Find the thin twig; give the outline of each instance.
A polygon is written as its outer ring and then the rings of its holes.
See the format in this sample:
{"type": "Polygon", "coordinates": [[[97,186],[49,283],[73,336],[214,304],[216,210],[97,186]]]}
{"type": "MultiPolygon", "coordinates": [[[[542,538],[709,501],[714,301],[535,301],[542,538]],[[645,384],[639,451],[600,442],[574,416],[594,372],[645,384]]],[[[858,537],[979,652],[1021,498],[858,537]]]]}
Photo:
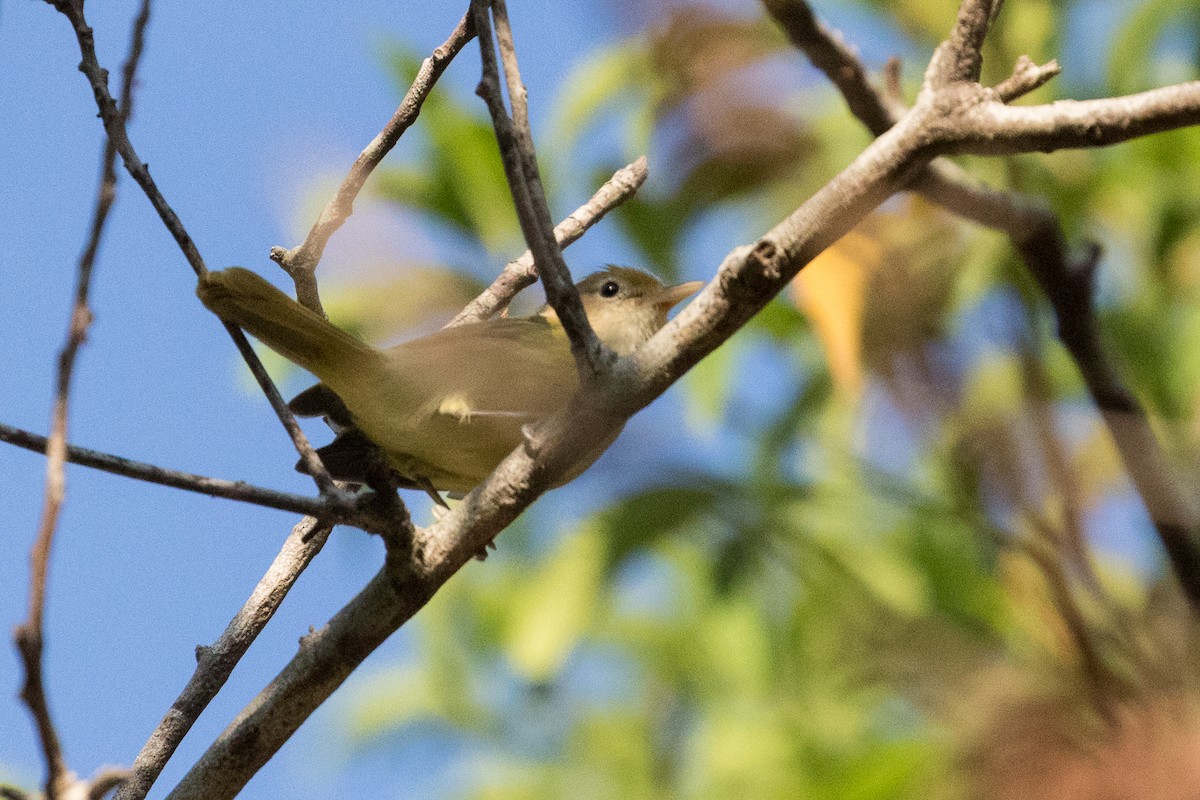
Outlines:
{"type": "MultiPolygon", "coordinates": [[[[231,481],[179,471],[102,452],[69,445],[62,450],[65,461],[134,479],[214,497],[219,497],[301,514],[341,519],[334,508],[322,500],[259,487],[240,481],[231,481]]],[[[48,438],[0,423],[0,440],[36,452],[47,452],[48,438]]]]}
{"type": "Polygon", "coordinates": [[[325,544],[332,528],[310,517],[296,525],[268,570],[219,638],[210,646],[196,648],[197,666],[191,678],[135,759],[128,778],[116,794],[116,800],[143,800],[164,767],[196,720],[227,680],[233,669],[278,608],[300,575],[325,544]]]}
{"type": "Polygon", "coordinates": [[[87,800],[101,800],[108,794],[122,785],[130,776],[130,771],[122,768],[105,767],[101,769],[90,779],[87,795],[87,800]]]}
{"type": "Polygon", "coordinates": [[[347,509],[352,504],[347,495],[338,488],[298,423],[243,331],[234,324],[221,321],[275,413],[291,439],[305,466],[305,471],[312,476],[322,496],[332,505],[347,509]]]}
{"type": "Polygon", "coordinates": [[[488,106],[520,225],[544,286],[548,302],[557,314],[566,332],[584,383],[606,370],[614,358],[591,328],[553,232],[553,224],[540,179],[528,119],[525,91],[520,79],[511,32],[503,0],[472,0],[471,8],[482,58],[482,78],[476,91],[488,106]],[[505,110],[492,33],[493,15],[514,113],[511,118],[505,110]]]}
{"type": "Polygon", "coordinates": [[[449,63],[474,36],[471,18],[468,14],[463,17],[445,42],[423,61],[412,84],[388,123],[357,158],[332,199],[328,202],[302,244],[290,250],[280,247],[272,247],[270,255],[292,278],[295,284],[298,301],[318,313],[324,315],[315,278],[315,272],[329,238],[340,228],[353,212],[354,201],[370,175],[403,134],[417,119],[424,101],[449,63]]]}
{"type": "MultiPolygon", "coordinates": [[[[207,275],[207,268],[191,237],[150,176],[128,137],[126,122],[107,88],[108,72],[99,64],[95,50],[93,32],[86,22],[82,0],[45,0],[66,16],[73,26],[82,57],[80,68],[91,85],[105,131],[128,171],[146,195],[199,279],[207,275]]],[[[348,506],[348,500],[336,486],[295,420],[242,331],[226,323],[225,327],[291,439],[322,494],[332,503],[348,506]]]]}
{"type": "Polygon", "coordinates": [[[96,56],[93,34],[85,19],[82,0],[45,0],[68,18],[75,32],[82,58],[79,68],[88,79],[107,135],[120,155],[127,170],[146,195],[197,275],[201,276],[207,271],[203,259],[179,217],[170,206],[150,175],[147,167],[137,154],[128,136],[125,123],[118,105],[107,89],[108,71],[101,66],[96,56]]]}
{"type": "MultiPolygon", "coordinates": [[[[620,169],[585,203],[560,222],[553,231],[560,248],[565,248],[579,239],[588,229],[616,207],[633,195],[646,179],[648,172],[646,156],[642,156],[632,163],[620,169]]],[[[486,320],[507,306],[518,292],[535,282],[537,275],[532,252],[528,251],[507,265],[488,288],[472,301],[449,323],[449,327],[486,320]]]]}
{"type": "MultiPolygon", "coordinates": [[[[84,341],[92,319],[89,298],[93,269],[116,193],[116,148],[112,139],[107,138],[101,160],[101,175],[87,243],[79,260],[74,300],[66,341],[59,354],[54,407],[52,413],[50,439],[42,441],[42,451],[47,455],[45,495],[41,520],[31,555],[28,618],[15,630],[15,640],[22,657],[25,675],[21,696],[34,719],[46,764],[45,795],[52,800],[65,794],[73,781],[66,764],[49,708],[43,677],[44,618],[50,556],[65,491],[66,443],[71,382],[78,351],[84,341]]],[[[121,101],[115,117],[123,127],[132,114],[133,86],[144,48],[145,31],[149,21],[150,1],[144,0],[133,25],[129,49],[122,72],[121,101]]]]}
{"type": "Polygon", "coordinates": [[[1041,87],[1062,72],[1057,60],[1052,60],[1043,65],[1038,65],[1026,55],[1020,55],[1010,76],[993,88],[1000,102],[1009,103],[1041,87]]]}

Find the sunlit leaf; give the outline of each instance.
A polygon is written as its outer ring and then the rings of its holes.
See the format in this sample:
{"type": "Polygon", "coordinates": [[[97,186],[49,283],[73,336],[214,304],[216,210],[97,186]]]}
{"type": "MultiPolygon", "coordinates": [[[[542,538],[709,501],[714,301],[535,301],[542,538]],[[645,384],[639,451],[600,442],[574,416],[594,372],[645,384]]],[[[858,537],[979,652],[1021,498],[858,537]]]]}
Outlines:
{"type": "Polygon", "coordinates": [[[513,603],[505,647],[508,658],[515,670],[529,681],[542,682],[551,679],[559,671],[588,625],[595,610],[605,563],[605,543],[597,526],[586,526],[564,538],[536,575],[518,594],[513,603]]]}
{"type": "Polygon", "coordinates": [[[861,392],[862,381],[861,347],[866,288],[869,274],[879,268],[883,253],[879,243],[860,233],[851,232],[827,249],[800,272],[793,282],[794,295],[797,302],[809,317],[823,345],[835,386],[844,399],[855,401],[861,392]]]}
{"type": "MultiPolygon", "coordinates": [[[[630,40],[598,51],[577,62],[562,83],[551,124],[554,139],[562,152],[568,152],[599,114],[620,101],[636,98],[647,103],[646,95],[654,93],[653,77],[650,72],[644,44],[637,40],[630,40]]],[[[646,141],[631,143],[637,152],[645,152],[650,144],[646,141]]]]}

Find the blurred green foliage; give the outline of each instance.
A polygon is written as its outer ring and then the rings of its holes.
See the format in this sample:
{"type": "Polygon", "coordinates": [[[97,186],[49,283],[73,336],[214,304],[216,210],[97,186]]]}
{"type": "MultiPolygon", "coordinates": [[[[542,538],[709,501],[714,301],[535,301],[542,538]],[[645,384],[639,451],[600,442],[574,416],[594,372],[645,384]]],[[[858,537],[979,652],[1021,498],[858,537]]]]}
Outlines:
{"type": "MultiPolygon", "coordinates": [[[[505,533],[487,564],[462,571],[415,620],[418,656],[359,685],[345,722],[360,747],[405,746],[389,735],[433,724],[467,746],[455,769],[463,796],[485,800],[560,798],[723,798],[1138,797],[1174,774],[1154,751],[1199,732],[1192,630],[1106,433],[1055,337],[1049,311],[1006,241],[912,198],[896,198],[806,271],[825,273],[778,300],[683,380],[688,423],[694,435],[748,441],[745,459],[720,470],[693,465],[574,524],[547,532],[528,521],[505,533]],[[753,351],[770,359],[754,369],[797,375],[791,394],[758,397],[746,366],[753,351]]],[[[645,265],[673,278],[699,229],[734,211],[762,231],[840,169],[868,139],[840,102],[765,18],[670,3],[647,32],[581,58],[569,74],[541,153],[553,192],[559,175],[597,182],[648,149],[656,178],[616,214],[617,224],[645,265]],[[586,145],[596,126],[618,131],[620,154],[586,145]]],[[[989,182],[1047,198],[1072,238],[1094,237],[1106,247],[1097,295],[1107,344],[1181,465],[1194,465],[1200,359],[1200,134],[1188,129],[1101,150],[963,163],[989,182]]],[[[416,164],[383,170],[378,192],[505,255],[522,250],[489,125],[479,102],[437,89],[421,114],[425,146],[416,164]]],[[[1143,0],[1103,37],[1108,69],[1100,85],[1066,74],[1028,102],[1056,100],[1066,84],[1091,97],[1149,88],[1162,75],[1196,78],[1200,14],[1181,0],[1143,0]],[[1168,35],[1191,44],[1186,64],[1159,47],[1168,35]]],[[[1080,35],[1098,38],[1086,3],[1008,2],[987,45],[985,81],[1000,80],[1020,54],[1047,61],[1080,35]]],[[[958,2],[842,1],[868,21],[888,19],[925,53],[949,30],[958,2]]],[[[399,49],[391,62],[404,86],[417,62],[399,49]]],[[[710,275],[716,261],[685,272],[710,275]]]]}

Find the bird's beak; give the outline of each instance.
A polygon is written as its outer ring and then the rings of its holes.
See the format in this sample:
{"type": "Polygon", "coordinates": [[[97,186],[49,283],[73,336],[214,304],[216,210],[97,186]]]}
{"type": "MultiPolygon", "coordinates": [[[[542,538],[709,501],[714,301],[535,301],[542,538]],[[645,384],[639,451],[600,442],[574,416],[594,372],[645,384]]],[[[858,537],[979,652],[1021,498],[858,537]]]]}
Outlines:
{"type": "Polygon", "coordinates": [[[663,288],[656,296],[654,303],[665,310],[669,310],[685,299],[699,290],[704,286],[704,281],[692,281],[663,288]]]}

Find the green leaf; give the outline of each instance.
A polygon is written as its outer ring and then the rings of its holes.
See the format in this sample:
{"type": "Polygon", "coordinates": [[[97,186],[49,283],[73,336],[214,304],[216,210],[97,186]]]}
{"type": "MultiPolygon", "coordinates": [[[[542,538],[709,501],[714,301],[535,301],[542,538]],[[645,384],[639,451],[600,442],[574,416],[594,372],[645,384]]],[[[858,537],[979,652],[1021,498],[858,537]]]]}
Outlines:
{"type": "Polygon", "coordinates": [[[592,620],[599,599],[601,579],[606,561],[606,543],[601,529],[593,524],[585,524],[579,531],[562,539],[553,553],[514,599],[505,644],[507,658],[517,672],[531,682],[547,682],[556,676],[592,620]]]}
{"type": "Polygon", "coordinates": [[[652,546],[665,535],[694,526],[701,519],[711,513],[724,487],[721,483],[697,475],[686,479],[687,486],[652,488],[630,497],[598,514],[596,524],[607,545],[605,566],[609,573],[631,553],[652,546]]]}
{"type": "Polygon", "coordinates": [[[898,800],[902,798],[926,798],[931,778],[935,777],[939,766],[939,751],[931,742],[902,740],[874,744],[859,751],[838,776],[823,788],[822,796],[838,800],[898,800]]]}
{"type": "MultiPolygon", "coordinates": [[[[570,151],[579,137],[583,135],[599,114],[622,99],[637,98],[643,106],[648,100],[648,85],[655,80],[649,71],[644,42],[639,39],[630,39],[598,50],[577,62],[564,79],[554,106],[554,115],[550,121],[551,139],[556,149],[565,154],[570,151]]],[[[648,150],[649,140],[634,149],[639,153],[648,150]]]]}
{"type": "Polygon", "coordinates": [[[1146,89],[1155,84],[1152,74],[1154,64],[1153,53],[1168,25],[1176,24],[1185,12],[1193,12],[1195,8],[1194,0],[1144,0],[1119,28],[1108,55],[1108,84],[1113,95],[1127,94],[1146,89]]]}
{"type": "Polygon", "coordinates": [[[685,374],[681,382],[685,401],[685,423],[689,431],[711,435],[723,421],[726,408],[731,397],[738,377],[738,357],[743,351],[744,337],[733,337],[703,359],[685,374]]]}

